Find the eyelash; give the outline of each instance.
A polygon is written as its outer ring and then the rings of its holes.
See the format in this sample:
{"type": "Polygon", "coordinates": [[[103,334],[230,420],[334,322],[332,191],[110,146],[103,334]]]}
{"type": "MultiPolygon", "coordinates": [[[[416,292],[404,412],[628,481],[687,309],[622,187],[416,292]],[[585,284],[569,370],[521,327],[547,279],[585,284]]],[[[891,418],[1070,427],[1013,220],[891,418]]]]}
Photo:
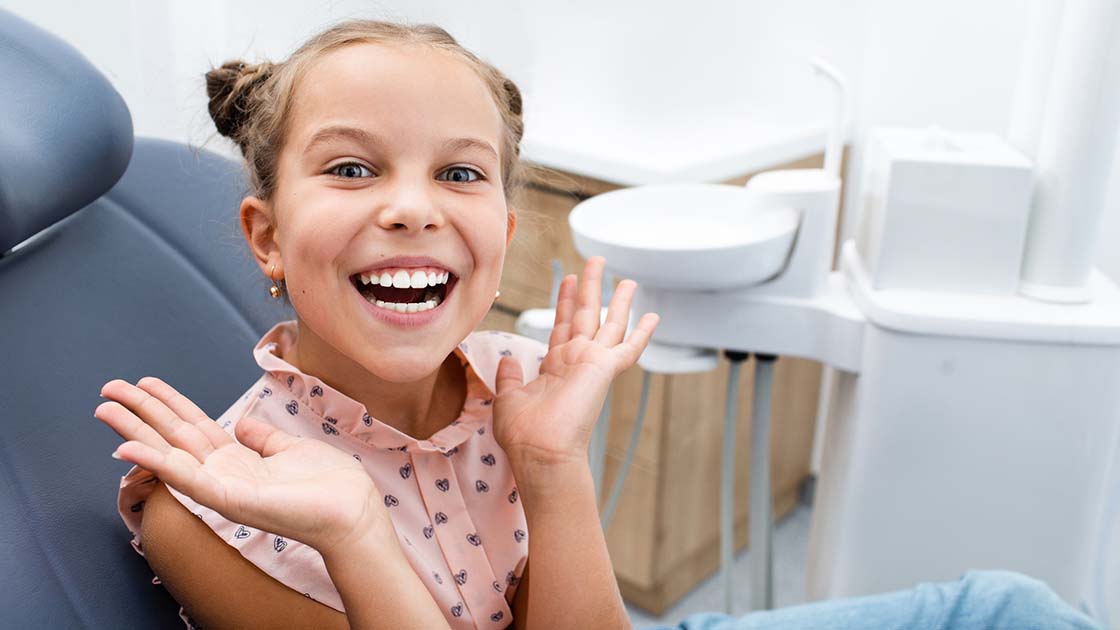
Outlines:
{"type": "MultiPolygon", "coordinates": [[[[475,180],[463,182],[452,182],[455,183],[473,183],[477,181],[483,181],[487,179],[482,172],[474,168],[460,165],[450,167],[441,172],[440,174],[446,173],[453,170],[462,170],[471,172],[476,176],[475,180]]],[[[373,172],[368,167],[356,162],[343,162],[332,167],[326,172],[338,179],[357,179],[354,177],[343,177],[335,173],[341,168],[349,166],[356,166],[367,171],[373,172]]],[[[449,180],[439,180],[442,181],[451,181],[449,180]]]]}

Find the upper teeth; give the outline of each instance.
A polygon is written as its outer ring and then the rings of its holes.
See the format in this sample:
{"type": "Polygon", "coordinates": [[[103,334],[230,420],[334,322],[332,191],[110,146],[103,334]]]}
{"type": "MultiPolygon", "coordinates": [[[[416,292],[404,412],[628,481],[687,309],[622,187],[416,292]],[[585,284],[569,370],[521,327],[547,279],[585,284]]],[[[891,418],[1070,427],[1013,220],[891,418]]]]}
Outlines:
{"type": "Polygon", "coordinates": [[[387,269],[380,272],[373,272],[360,274],[361,283],[366,284],[377,283],[384,287],[392,286],[396,288],[421,288],[446,283],[449,278],[450,272],[433,269],[419,269],[415,270],[395,269],[397,270],[387,269]]]}

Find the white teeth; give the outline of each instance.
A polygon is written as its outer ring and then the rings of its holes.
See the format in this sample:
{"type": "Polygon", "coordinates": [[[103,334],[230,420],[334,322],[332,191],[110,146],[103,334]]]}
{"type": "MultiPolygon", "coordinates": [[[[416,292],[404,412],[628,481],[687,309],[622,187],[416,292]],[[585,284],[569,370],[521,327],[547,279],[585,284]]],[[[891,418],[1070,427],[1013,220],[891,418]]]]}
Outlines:
{"type": "Polygon", "coordinates": [[[374,304],[379,307],[398,312],[405,313],[415,313],[433,309],[441,303],[438,297],[426,302],[418,303],[390,303],[375,299],[374,304]]]}
{"type": "Polygon", "coordinates": [[[384,287],[407,288],[423,288],[448,283],[451,272],[438,272],[420,270],[410,271],[403,269],[399,269],[393,272],[384,271],[379,274],[375,271],[368,274],[359,274],[362,284],[379,284],[384,287]]]}

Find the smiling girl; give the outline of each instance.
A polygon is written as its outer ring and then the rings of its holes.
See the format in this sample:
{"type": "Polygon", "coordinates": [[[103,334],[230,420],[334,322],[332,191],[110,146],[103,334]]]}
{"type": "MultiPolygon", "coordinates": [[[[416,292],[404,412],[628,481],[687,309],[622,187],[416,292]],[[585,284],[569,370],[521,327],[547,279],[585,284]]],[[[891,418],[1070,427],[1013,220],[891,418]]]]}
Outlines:
{"type": "Polygon", "coordinates": [[[629,626],[602,534],[587,456],[588,442],[611,381],[640,357],[659,319],[646,313],[626,337],[635,282],[621,281],[601,324],[602,258],[589,259],[581,280],[570,274],[561,284],[552,336],[547,346],[513,334],[473,332],[493,304],[518,216],[509,202],[517,187],[522,97],[513,82],[460,46],[441,28],[356,20],[337,25],[309,40],[281,64],[229,62],[207,74],[211,114],[219,132],[237,142],[247,162],[252,189],[239,208],[242,233],[274,296],[290,299],[297,319],[275,325],[252,350],[264,374],[215,422],[168,384],[154,378],[106,383],[95,416],[126,439],[113,455],[136,464],[121,480],[119,511],[156,575],[180,604],[187,624],[210,628],[619,628],[629,626]]]}

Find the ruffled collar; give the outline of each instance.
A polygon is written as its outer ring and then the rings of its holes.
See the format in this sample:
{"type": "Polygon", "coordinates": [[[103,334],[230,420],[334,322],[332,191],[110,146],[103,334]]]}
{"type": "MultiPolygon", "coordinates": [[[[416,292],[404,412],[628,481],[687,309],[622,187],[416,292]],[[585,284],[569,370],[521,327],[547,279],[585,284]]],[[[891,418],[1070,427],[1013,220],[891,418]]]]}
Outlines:
{"type": "Polygon", "coordinates": [[[491,420],[491,408],[494,397],[493,385],[480,377],[471,359],[468,342],[475,332],[455,348],[454,352],[466,369],[467,385],[466,400],[458,418],[426,440],[418,440],[371,416],[363,404],[328,385],[317,377],[303,372],[282,358],[287,355],[298,337],[298,325],[294,319],[277,324],[264,335],[253,350],[255,360],[277,386],[285,391],[285,396],[270,397],[262,395],[262,401],[271,404],[282,404],[293,399],[299,402],[299,406],[313,413],[339,431],[380,448],[403,451],[432,451],[450,455],[457,451],[456,447],[491,420]]]}

